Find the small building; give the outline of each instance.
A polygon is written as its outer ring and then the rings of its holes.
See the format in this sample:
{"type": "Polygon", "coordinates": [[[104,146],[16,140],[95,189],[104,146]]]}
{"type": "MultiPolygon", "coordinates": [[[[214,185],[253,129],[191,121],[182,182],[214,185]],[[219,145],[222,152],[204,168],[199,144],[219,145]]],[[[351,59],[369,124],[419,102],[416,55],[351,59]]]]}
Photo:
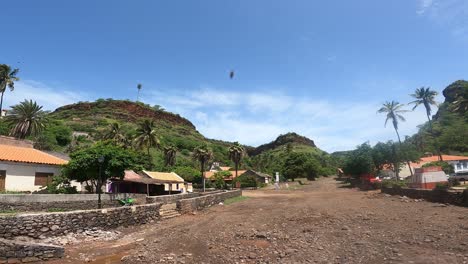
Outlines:
{"type": "Polygon", "coordinates": [[[441,183],[446,184],[448,180],[447,175],[443,171],[441,167],[434,166],[434,167],[419,168],[415,169],[415,175],[408,177],[409,183],[409,187],[413,188],[428,189],[435,189],[436,185],[441,183]]]}
{"type": "Polygon", "coordinates": [[[193,192],[193,188],[191,183],[185,182],[183,178],[173,172],[162,172],[142,171],[143,175],[147,176],[153,179],[163,183],[164,187],[164,192],[169,193],[167,194],[174,193],[178,193],[193,192]]]}
{"type": "MultiPolygon", "coordinates": [[[[223,178],[226,182],[230,182],[236,177],[236,173],[234,168],[227,166],[220,166],[220,163],[218,162],[214,162],[211,166],[209,171],[204,172],[205,179],[210,180],[214,180],[214,176],[217,172],[228,171],[231,173],[231,176],[223,178]]],[[[238,170],[237,175],[238,176],[239,176],[246,172],[248,170],[238,170]]]]}
{"type": "MultiPolygon", "coordinates": [[[[454,168],[455,173],[468,173],[468,156],[443,155],[442,154],[443,161],[451,164],[454,168]]],[[[428,156],[421,158],[418,162],[414,163],[410,163],[413,173],[415,173],[415,170],[422,167],[424,165],[431,162],[436,162],[441,160],[438,155],[429,154],[428,156]]],[[[400,170],[400,177],[404,178],[410,176],[411,174],[406,162],[400,170]]]]}
{"type": "Polygon", "coordinates": [[[259,172],[252,170],[248,170],[238,176],[254,176],[257,182],[260,183],[268,184],[272,182],[272,176],[268,175],[269,174],[259,172]]]}
{"type": "Polygon", "coordinates": [[[136,193],[150,195],[152,196],[157,195],[165,194],[164,186],[165,182],[156,180],[149,177],[137,173],[131,170],[126,170],[123,179],[117,178],[113,178],[109,179],[106,185],[106,193],[136,193]]]}
{"type": "MultiPolygon", "coordinates": [[[[14,139],[6,137],[1,137],[0,142],[0,191],[12,191],[31,192],[38,191],[49,184],[54,175],[60,175],[61,171],[63,165],[67,164],[67,161],[33,148],[32,146],[22,141],[18,141],[14,139]]],[[[80,184],[72,184],[79,188],[80,184]]]]}

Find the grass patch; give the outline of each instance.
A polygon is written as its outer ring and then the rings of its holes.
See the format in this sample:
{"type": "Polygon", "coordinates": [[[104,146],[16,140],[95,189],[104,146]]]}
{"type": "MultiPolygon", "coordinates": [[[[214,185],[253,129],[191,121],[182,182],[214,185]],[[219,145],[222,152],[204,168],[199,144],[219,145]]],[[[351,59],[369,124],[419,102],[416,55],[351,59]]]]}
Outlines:
{"type": "Polygon", "coordinates": [[[14,210],[0,210],[0,215],[3,214],[7,214],[7,215],[11,214],[15,214],[18,213],[14,210]]]}
{"type": "Polygon", "coordinates": [[[240,196],[231,198],[225,200],[224,203],[225,205],[229,205],[234,203],[243,201],[248,199],[251,197],[243,196],[240,196]]]}
{"type": "Polygon", "coordinates": [[[67,209],[59,208],[49,208],[48,207],[47,212],[64,212],[68,211],[67,209]]]}

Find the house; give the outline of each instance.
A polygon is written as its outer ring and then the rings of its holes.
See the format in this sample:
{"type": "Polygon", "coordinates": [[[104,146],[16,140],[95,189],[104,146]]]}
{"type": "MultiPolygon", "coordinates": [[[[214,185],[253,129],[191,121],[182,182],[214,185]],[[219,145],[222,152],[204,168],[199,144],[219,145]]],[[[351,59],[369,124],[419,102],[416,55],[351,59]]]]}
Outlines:
{"type": "MultiPolygon", "coordinates": [[[[32,192],[37,191],[48,185],[54,175],[59,175],[61,172],[62,165],[66,165],[67,161],[33,148],[32,142],[28,141],[17,140],[9,137],[0,136],[0,191],[11,191],[32,192]]],[[[72,184],[79,188],[79,184],[72,184]]]]}
{"type": "MultiPolygon", "coordinates": [[[[218,172],[224,171],[228,171],[231,172],[232,175],[230,177],[226,177],[224,180],[229,182],[233,180],[236,176],[236,173],[234,168],[226,166],[220,166],[220,163],[218,162],[214,162],[211,166],[209,171],[207,171],[204,173],[205,179],[209,179],[212,180],[214,179],[214,175],[218,172]]],[[[239,176],[246,172],[246,170],[238,170],[237,175],[238,176],[239,176]]]]}
{"type": "MultiPolygon", "coordinates": [[[[443,155],[442,154],[443,161],[444,161],[452,165],[454,168],[455,173],[459,173],[468,172],[468,156],[443,155]]],[[[425,164],[432,162],[435,162],[440,160],[439,156],[435,155],[431,155],[426,157],[421,158],[419,162],[414,163],[410,163],[413,174],[415,171],[415,169],[420,168],[425,164]]],[[[406,177],[411,175],[411,174],[407,165],[405,164],[403,168],[401,169],[400,174],[401,177],[406,177]]]]}
{"type": "Polygon", "coordinates": [[[252,170],[247,170],[241,175],[238,176],[254,176],[258,183],[261,183],[268,184],[272,182],[272,176],[269,175],[264,173],[259,172],[252,170]]]}
{"type": "Polygon", "coordinates": [[[149,195],[160,195],[166,193],[165,188],[166,181],[157,180],[145,175],[139,174],[131,170],[125,170],[124,178],[113,178],[109,179],[106,185],[106,193],[137,193],[149,195]]]}
{"type": "Polygon", "coordinates": [[[159,172],[143,171],[142,174],[160,182],[163,183],[164,187],[164,192],[169,193],[167,194],[180,192],[181,193],[189,192],[193,192],[192,184],[184,181],[184,179],[175,173],[173,172],[159,172]]]}

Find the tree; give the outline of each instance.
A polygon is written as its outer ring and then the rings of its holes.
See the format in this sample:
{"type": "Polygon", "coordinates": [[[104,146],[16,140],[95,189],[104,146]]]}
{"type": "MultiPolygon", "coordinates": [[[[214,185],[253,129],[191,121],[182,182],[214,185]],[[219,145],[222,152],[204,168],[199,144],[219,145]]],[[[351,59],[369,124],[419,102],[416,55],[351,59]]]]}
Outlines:
{"type": "Polygon", "coordinates": [[[140,91],[142,88],[142,84],[138,83],[140,84],[137,84],[138,93],[137,96],[137,103],[139,101],[140,91]]]}
{"type": "Polygon", "coordinates": [[[283,173],[284,176],[294,181],[295,178],[300,178],[304,177],[310,180],[314,180],[318,175],[321,168],[319,162],[312,157],[312,156],[305,153],[300,153],[292,152],[286,159],[284,164],[283,173]]]}
{"type": "MultiPolygon", "coordinates": [[[[410,95],[416,99],[416,100],[409,103],[410,104],[414,104],[413,111],[420,105],[423,105],[425,108],[427,117],[429,124],[430,132],[434,138],[435,136],[433,130],[431,115],[432,110],[430,105],[437,106],[437,104],[435,101],[435,97],[436,97],[438,93],[436,91],[430,90],[430,88],[421,87],[421,88],[416,89],[414,94],[410,95]]],[[[439,147],[436,143],[436,148],[438,152],[439,158],[442,162],[443,158],[439,147]]]]}
{"type": "Polygon", "coordinates": [[[144,162],[142,161],[137,153],[109,143],[110,142],[98,142],[98,143],[88,148],[80,149],[70,154],[70,161],[64,168],[62,172],[68,179],[80,182],[91,182],[99,194],[103,184],[107,179],[114,178],[122,179],[124,176],[124,171],[128,169],[142,170],[144,162]],[[102,157],[102,162],[99,161],[102,157]]]}
{"type": "Polygon", "coordinates": [[[19,69],[13,69],[12,71],[11,67],[5,64],[0,64],[0,95],[1,93],[0,102],[0,113],[2,112],[3,100],[5,91],[6,93],[6,91],[7,86],[12,92],[14,89],[14,82],[19,81],[19,78],[16,76],[19,71],[19,69]]]}
{"type": "Polygon", "coordinates": [[[365,143],[358,146],[351,154],[346,157],[345,163],[343,167],[345,174],[351,175],[355,177],[359,177],[364,174],[369,174],[375,172],[376,168],[375,169],[375,164],[372,157],[372,148],[369,143],[365,143]]]}
{"type": "Polygon", "coordinates": [[[200,170],[202,177],[203,188],[203,192],[205,192],[205,188],[206,180],[204,175],[205,167],[210,160],[211,160],[213,155],[211,150],[205,145],[200,145],[202,146],[199,146],[193,151],[192,158],[200,163],[200,170]]]}
{"type": "Polygon", "coordinates": [[[119,123],[115,122],[110,124],[108,128],[104,133],[102,137],[105,140],[110,140],[114,142],[116,144],[125,147],[128,145],[128,140],[123,131],[122,127],[119,123]]]}
{"type": "Polygon", "coordinates": [[[173,166],[176,164],[176,160],[177,148],[174,146],[170,145],[164,147],[164,154],[165,166],[173,166]]]}
{"type": "MultiPolygon", "coordinates": [[[[385,126],[389,120],[391,120],[396,133],[398,138],[399,144],[402,145],[401,139],[398,130],[398,126],[399,120],[403,122],[407,120],[403,117],[402,113],[408,112],[408,111],[401,108],[405,105],[403,105],[395,101],[388,102],[388,101],[383,104],[383,106],[376,112],[381,113],[385,113],[386,115],[385,126]]],[[[406,161],[409,168],[411,175],[413,175],[413,173],[411,169],[410,161],[406,161]]]]}
{"type": "Polygon", "coordinates": [[[158,147],[159,145],[159,140],[156,133],[154,121],[146,119],[141,123],[140,123],[138,129],[137,127],[136,134],[135,143],[137,147],[137,148],[141,149],[146,148],[148,156],[149,154],[150,156],[150,148],[153,147],[158,147]]]}
{"type": "Polygon", "coordinates": [[[235,177],[238,177],[238,169],[239,165],[242,160],[244,153],[245,152],[243,147],[237,142],[235,142],[229,149],[229,156],[230,160],[234,162],[235,166],[235,177]]]}
{"type": "Polygon", "coordinates": [[[31,100],[26,100],[16,105],[12,106],[12,109],[9,115],[6,117],[6,121],[10,124],[12,128],[10,132],[10,135],[20,139],[24,139],[31,135],[36,136],[43,131],[45,127],[48,120],[46,116],[47,112],[42,110],[42,106],[40,106],[35,102],[31,100]]]}

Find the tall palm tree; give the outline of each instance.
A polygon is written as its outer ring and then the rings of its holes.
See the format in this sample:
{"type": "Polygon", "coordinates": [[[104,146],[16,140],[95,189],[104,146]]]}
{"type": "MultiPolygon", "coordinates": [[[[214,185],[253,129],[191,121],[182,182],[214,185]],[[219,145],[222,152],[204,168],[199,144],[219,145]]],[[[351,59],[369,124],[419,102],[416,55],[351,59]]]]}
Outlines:
{"type": "Polygon", "coordinates": [[[235,176],[237,179],[238,175],[238,167],[243,157],[244,153],[245,152],[243,147],[237,142],[235,142],[229,149],[229,158],[234,162],[235,166],[235,176]]]}
{"type": "Polygon", "coordinates": [[[115,122],[111,123],[105,132],[102,138],[105,140],[112,140],[115,144],[120,145],[126,147],[128,144],[128,140],[123,131],[122,127],[119,123],[115,122]]]}
{"type": "Polygon", "coordinates": [[[142,88],[142,84],[138,83],[140,84],[137,84],[138,93],[137,96],[137,103],[139,101],[140,91],[142,88]]]}
{"type": "Polygon", "coordinates": [[[9,123],[12,127],[10,135],[20,139],[24,139],[30,135],[37,136],[45,128],[47,121],[47,112],[42,110],[42,106],[40,106],[35,102],[31,100],[26,100],[16,105],[12,106],[12,109],[10,113],[6,118],[7,123],[9,123]]]}
{"type": "Polygon", "coordinates": [[[13,69],[12,71],[11,67],[5,64],[0,64],[0,91],[1,95],[0,100],[0,115],[2,111],[2,110],[4,94],[6,91],[7,86],[12,92],[14,89],[14,82],[19,80],[18,76],[17,78],[16,76],[19,71],[19,69],[13,69]]]}
{"type": "MultiPolygon", "coordinates": [[[[429,124],[430,132],[435,139],[435,136],[433,130],[432,122],[431,117],[431,111],[432,113],[431,105],[436,106],[438,105],[435,101],[435,97],[436,97],[438,93],[436,91],[430,90],[430,88],[421,87],[416,89],[414,94],[410,95],[416,99],[416,100],[409,103],[410,104],[414,104],[413,111],[420,105],[424,105],[429,124]]],[[[436,144],[436,148],[438,152],[439,158],[441,161],[443,160],[440,149],[437,143],[436,144]]]]}
{"type": "Polygon", "coordinates": [[[170,146],[166,146],[165,145],[164,150],[165,166],[174,166],[176,162],[176,157],[177,149],[175,146],[169,145],[170,146]]]}
{"type": "Polygon", "coordinates": [[[206,145],[202,145],[202,146],[197,147],[192,154],[192,158],[200,163],[200,169],[202,177],[203,188],[203,192],[205,192],[205,178],[204,173],[206,165],[211,159],[213,155],[211,151],[206,145]]]}
{"type": "MultiPolygon", "coordinates": [[[[400,136],[398,131],[398,127],[399,121],[403,121],[402,122],[406,121],[406,120],[402,114],[403,113],[408,112],[408,110],[401,109],[404,105],[396,101],[394,101],[388,102],[388,101],[383,104],[383,106],[376,112],[381,113],[386,113],[385,127],[389,120],[391,120],[394,128],[397,135],[400,146],[402,146],[402,144],[400,136]]],[[[407,161],[408,166],[411,174],[411,176],[413,176],[413,172],[412,172],[410,163],[411,162],[407,161]]]]}
{"type": "Polygon", "coordinates": [[[154,121],[146,119],[147,120],[145,120],[139,124],[139,126],[136,131],[136,135],[135,142],[136,147],[140,149],[146,148],[148,156],[149,154],[150,156],[150,148],[153,147],[158,147],[159,145],[159,140],[156,133],[154,121]]]}

